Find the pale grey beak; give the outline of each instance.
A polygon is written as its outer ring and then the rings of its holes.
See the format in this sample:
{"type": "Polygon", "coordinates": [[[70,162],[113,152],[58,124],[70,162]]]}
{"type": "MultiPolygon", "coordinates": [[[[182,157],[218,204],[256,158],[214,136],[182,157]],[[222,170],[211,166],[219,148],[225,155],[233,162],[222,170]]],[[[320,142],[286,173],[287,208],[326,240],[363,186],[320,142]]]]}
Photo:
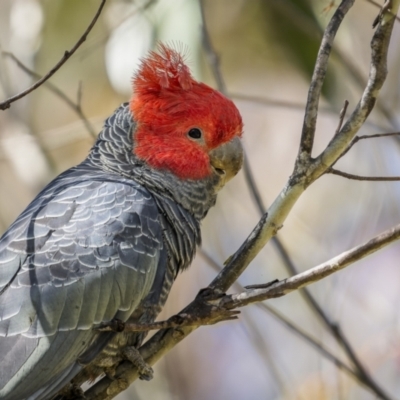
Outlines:
{"type": "Polygon", "coordinates": [[[210,162],[215,172],[224,178],[224,183],[228,182],[231,179],[238,173],[242,166],[243,162],[243,148],[239,137],[235,137],[230,141],[221,145],[209,152],[210,162]]]}

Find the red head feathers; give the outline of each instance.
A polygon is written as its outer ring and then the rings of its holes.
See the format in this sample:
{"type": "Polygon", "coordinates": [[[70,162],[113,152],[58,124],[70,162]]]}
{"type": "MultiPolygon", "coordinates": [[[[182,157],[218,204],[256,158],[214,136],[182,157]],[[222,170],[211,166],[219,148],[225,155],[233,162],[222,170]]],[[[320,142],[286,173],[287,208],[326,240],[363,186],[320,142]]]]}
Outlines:
{"type": "Polygon", "coordinates": [[[137,157],[144,160],[153,168],[166,169],[172,172],[181,179],[200,179],[208,177],[212,172],[210,163],[209,152],[236,137],[241,136],[242,128],[242,121],[239,112],[233,103],[217,91],[204,84],[194,80],[181,54],[177,51],[160,43],[158,52],[152,52],[143,61],[133,80],[133,95],[130,105],[131,110],[138,125],[135,134],[135,145],[133,151],[137,157]]]}

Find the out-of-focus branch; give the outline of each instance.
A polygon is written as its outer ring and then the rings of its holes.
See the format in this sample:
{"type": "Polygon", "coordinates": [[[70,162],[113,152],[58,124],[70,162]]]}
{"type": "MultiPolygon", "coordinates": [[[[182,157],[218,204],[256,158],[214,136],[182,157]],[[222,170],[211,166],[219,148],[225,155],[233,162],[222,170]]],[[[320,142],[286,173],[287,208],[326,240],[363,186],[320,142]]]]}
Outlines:
{"type": "MultiPolygon", "coordinates": [[[[44,86],[46,87],[68,105],[78,116],[82,121],[85,127],[89,133],[93,138],[97,137],[96,131],[83,112],[81,105],[82,92],[81,85],[79,85],[77,100],[77,103],[71,100],[64,92],[51,82],[44,82],[44,86]]],[[[21,69],[29,75],[37,79],[42,79],[42,76],[34,71],[33,71],[26,66],[13,54],[9,52],[2,52],[2,54],[12,59],[17,65],[21,69]]]]}
{"type": "Polygon", "coordinates": [[[95,15],[86,30],[75,44],[69,51],[65,51],[62,57],[53,68],[49,71],[40,79],[31,86],[25,90],[15,96],[11,97],[0,103],[0,110],[5,110],[9,108],[12,103],[24,97],[39,87],[58,71],[65,63],[75,52],[81,45],[86,39],[92,29],[97,21],[105,4],[106,0],[101,0],[99,7],[95,15]]]}
{"type": "Polygon", "coordinates": [[[212,67],[214,77],[215,77],[219,91],[225,94],[227,94],[226,86],[224,81],[223,76],[219,67],[219,61],[217,53],[214,51],[209,32],[207,28],[204,7],[204,0],[199,0],[202,22],[202,35],[203,47],[207,50],[206,53],[208,60],[209,65],[212,67]]]}

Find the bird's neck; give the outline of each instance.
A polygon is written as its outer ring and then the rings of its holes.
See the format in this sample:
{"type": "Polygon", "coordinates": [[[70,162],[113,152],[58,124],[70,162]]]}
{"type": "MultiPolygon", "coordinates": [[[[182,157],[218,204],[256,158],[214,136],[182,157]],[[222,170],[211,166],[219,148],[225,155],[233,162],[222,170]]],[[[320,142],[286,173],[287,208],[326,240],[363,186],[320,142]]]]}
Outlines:
{"type": "Polygon", "coordinates": [[[150,167],[144,162],[136,158],[132,151],[134,144],[134,133],[136,126],[127,102],[118,108],[113,115],[107,119],[101,132],[86,161],[87,162],[109,172],[115,173],[134,180],[146,187],[157,198],[163,197],[171,199],[179,204],[192,214],[198,220],[204,218],[210,208],[215,204],[217,183],[213,179],[189,180],[182,180],[167,170],[156,170],[150,167]]]}

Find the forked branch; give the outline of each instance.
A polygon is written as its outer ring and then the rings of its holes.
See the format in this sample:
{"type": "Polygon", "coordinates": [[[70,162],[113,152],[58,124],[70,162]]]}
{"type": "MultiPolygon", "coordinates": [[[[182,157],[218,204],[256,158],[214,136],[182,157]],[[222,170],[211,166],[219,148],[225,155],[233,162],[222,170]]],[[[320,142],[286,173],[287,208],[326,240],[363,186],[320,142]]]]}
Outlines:
{"type": "MultiPolygon", "coordinates": [[[[371,68],[368,82],[360,101],[348,120],[334,137],[323,153],[315,160],[311,158],[318,108],[318,103],[334,37],[345,15],[355,0],[343,0],[325,32],[309,93],[306,110],[305,120],[298,158],[292,176],[272,205],[237,252],[229,259],[226,266],[208,287],[216,293],[223,293],[233,284],[253,259],[283,224],[293,206],[307,187],[327,171],[337,160],[350,144],[372,109],[386,76],[386,63],[389,42],[400,0],[393,0],[391,12],[384,12],[372,40],[371,68]]],[[[276,283],[264,289],[252,289],[236,295],[223,297],[225,308],[240,306],[273,297],[281,296],[305,286],[335,272],[392,242],[400,237],[399,226],[372,240],[313,269],[276,283]]],[[[160,330],[140,348],[140,352],[148,364],[152,365],[195,329],[197,328],[192,325],[160,330]]],[[[110,399],[119,393],[117,381],[122,381],[129,384],[139,377],[138,372],[130,363],[124,362],[118,367],[116,383],[105,377],[88,390],[85,394],[88,399],[110,399]]],[[[374,393],[384,399],[389,399],[388,395],[378,390],[374,393]]],[[[189,313],[190,305],[184,312],[189,313]]]]}

